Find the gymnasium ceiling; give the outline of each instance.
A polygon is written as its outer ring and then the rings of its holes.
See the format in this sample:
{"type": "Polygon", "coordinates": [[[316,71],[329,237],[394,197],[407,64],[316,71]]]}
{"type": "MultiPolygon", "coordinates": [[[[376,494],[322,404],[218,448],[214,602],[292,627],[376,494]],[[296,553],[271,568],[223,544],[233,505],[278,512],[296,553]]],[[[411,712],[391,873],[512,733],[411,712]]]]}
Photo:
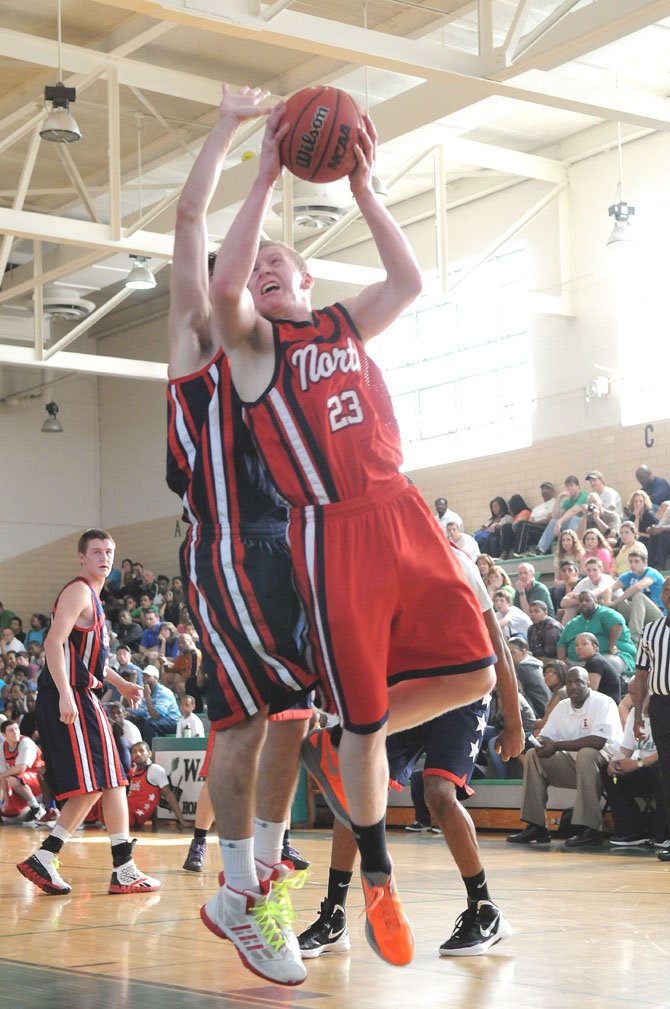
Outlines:
{"type": "MultiPolygon", "coordinates": [[[[78,88],[73,111],[84,138],[70,146],[40,140],[38,131],[46,113],[42,90],[58,80],[57,0],[0,0],[0,276],[5,273],[0,295],[0,401],[64,374],[83,372],[160,380],[166,372],[162,363],[108,357],[102,337],[138,314],[164,310],[175,202],[195,156],[215,119],[221,84],[264,86],[278,99],[312,83],[330,83],[348,89],[371,113],[379,133],[378,175],[400,220],[411,199],[436,215],[527,178],[541,179],[551,194],[564,186],[566,166],[593,153],[615,149],[619,122],[624,142],[670,125],[670,0],[327,0],[62,0],[62,73],[64,84],[78,88]],[[129,295],[122,283],[133,254],[149,255],[159,283],[153,292],[129,295]],[[77,324],[46,319],[38,305],[60,299],[93,301],[96,310],[77,324]]],[[[353,229],[346,229],[320,247],[327,233],[298,223],[303,205],[325,205],[341,216],[349,209],[346,182],[327,190],[290,186],[265,224],[268,235],[292,239],[312,254],[317,278],[356,283],[368,276],[336,260],[353,229]]],[[[241,132],[212,205],[209,233],[220,239],[254,175],[254,162],[241,154],[259,150],[260,134],[254,127],[241,132]]]]}

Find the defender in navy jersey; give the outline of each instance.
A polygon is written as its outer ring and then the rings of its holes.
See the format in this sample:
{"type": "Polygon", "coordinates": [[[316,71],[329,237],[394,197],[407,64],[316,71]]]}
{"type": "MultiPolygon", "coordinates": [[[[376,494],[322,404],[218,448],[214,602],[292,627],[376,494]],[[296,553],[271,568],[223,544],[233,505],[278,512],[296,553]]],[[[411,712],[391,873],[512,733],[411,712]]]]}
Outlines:
{"type": "Polygon", "coordinates": [[[387,277],[338,306],[313,313],[309,294],[314,281],[298,253],[278,243],[260,243],[264,218],[281,168],[279,149],[288,128],[281,103],[270,113],[261,151],[258,175],[218,254],[211,296],[234,381],[260,453],[291,508],[289,533],[296,583],[308,616],[310,642],[322,689],[341,717],[340,765],[353,830],[359,844],[369,940],[377,954],[399,966],[413,957],[413,938],[398,898],[384,835],[387,770],[385,739],[389,710],[396,730],[419,724],[448,709],[468,704],[488,692],[493,682],[491,644],[474,597],[425,503],[400,473],[397,431],[380,375],[365,354],[364,341],[386,329],[421,292],[421,271],[400,229],[372,190],[375,130],[366,116],[355,149],[356,166],[349,177],[352,195],[372,234],[387,277]]]}
{"type": "MultiPolygon", "coordinates": [[[[209,752],[208,787],[217,822],[226,883],[201,910],[202,920],[215,935],[232,940],[243,963],[253,972],[279,984],[296,985],[307,976],[285,912],[289,886],[297,881],[293,865],[281,860],[284,829],[296,781],[300,747],[311,710],[306,708],[306,695],[316,676],[302,667],[298,636],[302,618],[299,601],[293,590],[291,565],[286,540],[286,510],[268,479],[245,427],[209,295],[206,212],[219,179],[229,144],[239,123],[265,114],[258,104],[268,93],[245,88],[231,96],[225,87],[218,121],[199,154],[178,202],[174,255],[170,285],[167,484],[180,496],[188,529],[180,554],[186,601],[202,645],[204,667],[208,675],[208,714],[215,732],[209,752]]],[[[199,814],[192,847],[201,848],[206,832],[199,814]]]]}
{"type": "Polygon", "coordinates": [[[122,771],[112,729],[99,700],[106,678],[134,708],[138,704],[142,691],[108,667],[109,639],[99,594],[113,566],[115,543],[106,531],[92,528],[80,536],[78,544],[80,575],[64,587],[54,604],[52,624],[44,643],[46,663],[40,677],[36,713],[47,778],[55,798],[64,801],[57,823],[38,851],[17,866],[19,872],[47,894],[68,894],[72,888],[60,877],[58,855],[70,835],[83,821],[100,797],[112,846],[113,872],[108,892],[115,895],[159,890],[160,882],[140,872],[134,861],[128,832],[127,781],[122,771]]]}

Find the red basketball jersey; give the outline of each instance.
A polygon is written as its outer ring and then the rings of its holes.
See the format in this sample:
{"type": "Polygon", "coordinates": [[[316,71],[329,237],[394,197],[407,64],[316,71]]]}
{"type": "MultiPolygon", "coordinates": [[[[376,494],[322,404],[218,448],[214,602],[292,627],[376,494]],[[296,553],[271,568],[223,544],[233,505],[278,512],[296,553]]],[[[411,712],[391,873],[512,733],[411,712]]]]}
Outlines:
{"type": "Polygon", "coordinates": [[[379,369],[366,353],[353,321],[340,304],[313,313],[312,321],[299,323],[284,321],[273,324],[276,362],[273,381],[260,400],[245,406],[244,416],[278,491],[291,506],[323,505],[368,495],[385,485],[397,472],[402,459],[399,434],[390,399],[379,369]]]}

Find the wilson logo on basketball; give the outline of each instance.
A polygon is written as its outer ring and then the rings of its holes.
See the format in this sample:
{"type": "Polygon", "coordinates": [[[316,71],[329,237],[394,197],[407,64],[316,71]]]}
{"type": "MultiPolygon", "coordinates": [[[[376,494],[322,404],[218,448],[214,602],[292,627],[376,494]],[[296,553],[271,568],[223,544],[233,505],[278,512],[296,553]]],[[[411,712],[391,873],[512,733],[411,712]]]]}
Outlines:
{"type": "Polygon", "coordinates": [[[295,159],[298,166],[307,169],[311,167],[313,155],[319,140],[320,133],[328,119],[329,109],[320,105],[315,111],[310,130],[302,133],[300,144],[296,152],[295,159]]]}
{"type": "Polygon", "coordinates": [[[348,336],[346,348],[336,347],[329,350],[325,349],[320,350],[317,345],[311,344],[295,350],[291,356],[291,362],[298,370],[301,390],[306,392],[310,384],[316,384],[323,379],[328,379],[337,371],[345,374],[361,370],[360,358],[355,344],[352,338],[348,336]]]}
{"type": "Polygon", "coordinates": [[[328,163],[328,168],[334,170],[338,169],[347,153],[349,147],[351,130],[351,126],[347,124],[341,124],[333,153],[328,163]]]}

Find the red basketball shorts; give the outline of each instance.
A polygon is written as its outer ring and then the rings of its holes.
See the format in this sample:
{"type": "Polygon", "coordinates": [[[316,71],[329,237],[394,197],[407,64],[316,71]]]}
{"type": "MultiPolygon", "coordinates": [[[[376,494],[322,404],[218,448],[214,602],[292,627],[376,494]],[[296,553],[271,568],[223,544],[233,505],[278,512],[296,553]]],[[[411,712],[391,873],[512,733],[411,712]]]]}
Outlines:
{"type": "Polygon", "coordinates": [[[480,608],[440,528],[416,489],[400,476],[374,496],[318,507],[291,510],[289,538],[296,585],[306,611],[311,656],[328,709],[337,711],[345,728],[361,733],[375,732],[388,718],[388,688],[403,680],[467,673],[496,662],[480,608]]]}

